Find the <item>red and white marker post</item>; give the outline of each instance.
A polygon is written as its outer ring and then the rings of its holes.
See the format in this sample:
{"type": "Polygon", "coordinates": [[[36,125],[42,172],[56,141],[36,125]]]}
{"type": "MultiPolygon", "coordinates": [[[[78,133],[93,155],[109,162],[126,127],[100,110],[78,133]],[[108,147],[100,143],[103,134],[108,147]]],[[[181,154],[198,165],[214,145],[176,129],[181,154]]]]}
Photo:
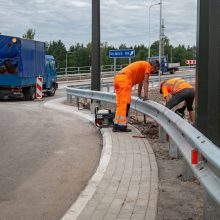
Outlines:
{"type": "Polygon", "coordinates": [[[186,60],[186,62],[184,62],[188,65],[196,65],[196,60],[186,60]]]}
{"type": "Polygon", "coordinates": [[[42,99],[42,91],[43,81],[43,77],[39,77],[41,76],[37,77],[36,86],[36,98],[38,99],[42,99]]]}

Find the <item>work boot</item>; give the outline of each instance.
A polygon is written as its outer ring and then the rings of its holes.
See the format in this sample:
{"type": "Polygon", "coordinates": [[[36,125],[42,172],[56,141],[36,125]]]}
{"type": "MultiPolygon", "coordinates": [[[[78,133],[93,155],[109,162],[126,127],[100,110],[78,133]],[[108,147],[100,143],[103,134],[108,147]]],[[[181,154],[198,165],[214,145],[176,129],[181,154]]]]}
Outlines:
{"type": "Polygon", "coordinates": [[[126,129],[128,128],[120,130],[118,131],[123,132],[132,132],[132,130],[130,129],[126,129]]]}
{"type": "Polygon", "coordinates": [[[183,110],[182,109],[178,109],[174,112],[177,114],[181,117],[184,118],[185,116],[185,114],[183,110]]]}
{"type": "Polygon", "coordinates": [[[112,131],[115,132],[131,132],[132,130],[131,129],[127,129],[127,127],[120,128],[122,127],[116,127],[114,125],[112,131]]]}

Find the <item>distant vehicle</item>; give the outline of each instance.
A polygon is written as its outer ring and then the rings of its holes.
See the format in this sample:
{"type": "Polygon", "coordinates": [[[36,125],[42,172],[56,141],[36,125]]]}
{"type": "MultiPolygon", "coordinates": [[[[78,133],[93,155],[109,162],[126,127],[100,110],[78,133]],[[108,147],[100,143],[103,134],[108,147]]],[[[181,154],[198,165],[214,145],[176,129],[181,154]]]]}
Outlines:
{"type": "Polygon", "coordinates": [[[10,36],[0,35],[0,98],[6,99],[8,98],[23,97],[27,100],[31,100],[35,99],[36,89],[36,78],[39,76],[43,77],[43,93],[45,93],[49,96],[53,96],[57,88],[57,77],[54,57],[50,55],[45,55],[45,43],[33,40],[19,38],[10,36]]]}
{"type": "MultiPolygon", "coordinates": [[[[160,64],[162,73],[166,73],[169,72],[170,74],[174,74],[175,72],[179,70],[180,64],[181,63],[168,63],[167,58],[166,56],[161,56],[161,62],[160,64]]],[[[152,56],[154,57],[149,57],[148,56],[147,61],[158,60],[159,60],[159,56],[152,56]]]]}

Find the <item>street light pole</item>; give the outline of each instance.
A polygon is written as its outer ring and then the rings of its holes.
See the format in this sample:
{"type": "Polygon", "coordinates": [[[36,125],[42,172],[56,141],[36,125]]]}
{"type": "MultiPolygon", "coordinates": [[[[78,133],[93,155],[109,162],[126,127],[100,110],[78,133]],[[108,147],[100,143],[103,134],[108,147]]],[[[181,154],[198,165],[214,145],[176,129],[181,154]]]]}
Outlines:
{"type": "Polygon", "coordinates": [[[173,61],[172,57],[173,59],[172,52],[172,45],[170,48],[170,56],[171,56],[170,60],[171,64],[173,61]]]}
{"type": "Polygon", "coordinates": [[[148,45],[148,57],[150,57],[150,46],[151,48],[150,43],[150,9],[154,6],[161,4],[159,3],[155,3],[157,4],[153,4],[149,6],[149,27],[148,25],[149,29],[149,33],[148,33],[149,35],[148,42],[149,40],[148,45]]]}
{"type": "Polygon", "coordinates": [[[66,53],[66,65],[65,72],[67,81],[68,81],[67,72],[67,65],[68,67],[67,62],[68,53],[73,53],[68,51],[66,53]]]}
{"type": "MultiPolygon", "coordinates": [[[[160,21],[159,36],[159,61],[161,65],[161,35],[162,21],[162,0],[160,0],[160,21]]],[[[160,84],[161,78],[161,68],[159,71],[158,80],[160,84]]]]}

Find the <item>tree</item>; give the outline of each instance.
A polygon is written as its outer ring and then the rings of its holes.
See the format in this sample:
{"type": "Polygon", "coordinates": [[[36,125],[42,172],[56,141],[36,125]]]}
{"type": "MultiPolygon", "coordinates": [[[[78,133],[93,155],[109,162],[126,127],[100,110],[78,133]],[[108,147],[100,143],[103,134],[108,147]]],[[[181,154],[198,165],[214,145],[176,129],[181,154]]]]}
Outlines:
{"type": "Polygon", "coordinates": [[[151,46],[151,56],[158,56],[159,54],[159,41],[155,41],[151,46]]]}
{"type": "Polygon", "coordinates": [[[174,64],[175,62],[179,62],[182,64],[180,65],[185,65],[186,55],[187,55],[185,46],[183,45],[179,45],[179,46],[174,48],[173,51],[173,60],[174,64]]]}
{"type": "Polygon", "coordinates": [[[134,46],[135,53],[135,57],[134,59],[135,61],[140,60],[146,60],[148,51],[146,47],[142,44],[143,45],[134,46]]]}
{"type": "Polygon", "coordinates": [[[35,35],[35,30],[31,29],[28,29],[27,31],[22,37],[26,39],[34,39],[35,35]]]}
{"type": "Polygon", "coordinates": [[[46,44],[46,53],[54,56],[56,63],[57,68],[64,68],[66,63],[65,62],[66,52],[66,48],[64,44],[63,44],[61,40],[57,40],[59,41],[54,41],[47,43],[46,44]]]}
{"type": "Polygon", "coordinates": [[[88,44],[87,47],[83,47],[85,46],[82,44],[77,43],[74,47],[74,45],[72,45],[69,50],[71,52],[69,56],[68,63],[69,61],[69,66],[81,67],[82,66],[90,66],[91,64],[91,44],[88,44]]]}
{"type": "Polygon", "coordinates": [[[101,44],[101,56],[100,54],[101,60],[101,65],[113,65],[114,59],[110,58],[109,57],[109,50],[114,50],[115,48],[111,46],[108,46],[108,43],[106,42],[102,43],[101,44]]]}

